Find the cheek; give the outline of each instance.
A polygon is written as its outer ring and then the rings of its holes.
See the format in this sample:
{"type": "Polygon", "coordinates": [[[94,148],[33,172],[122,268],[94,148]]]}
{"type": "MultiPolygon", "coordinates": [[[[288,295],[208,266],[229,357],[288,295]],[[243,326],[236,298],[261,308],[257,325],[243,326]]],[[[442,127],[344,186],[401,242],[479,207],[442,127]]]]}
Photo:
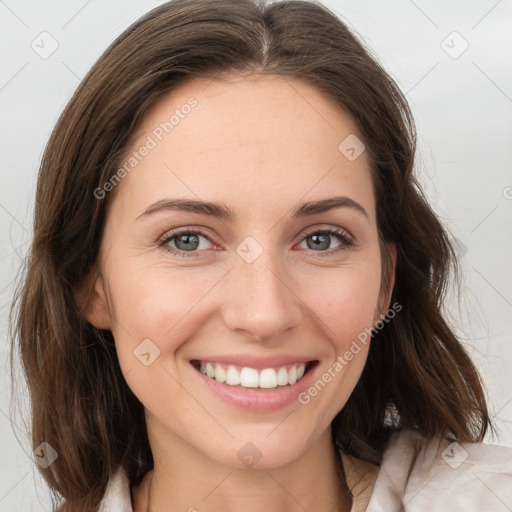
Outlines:
{"type": "Polygon", "coordinates": [[[190,328],[190,320],[193,316],[194,325],[200,325],[197,317],[201,309],[197,307],[207,291],[213,287],[224,274],[216,272],[199,273],[190,268],[170,269],[166,264],[154,263],[150,265],[131,265],[124,268],[120,265],[109,270],[109,287],[112,293],[110,302],[111,310],[114,320],[113,330],[121,365],[127,368],[133,364],[134,352],[143,341],[149,339],[156,345],[161,352],[175,352],[185,339],[190,328]]]}
{"type": "Polygon", "coordinates": [[[187,400],[175,378],[176,372],[173,362],[173,355],[192,335],[191,322],[192,317],[194,325],[201,325],[197,320],[197,310],[193,306],[198,304],[205,293],[214,284],[193,277],[191,273],[184,271],[173,271],[156,263],[150,267],[146,266],[125,268],[118,267],[110,276],[109,284],[112,292],[111,303],[115,318],[113,331],[119,363],[126,382],[132,391],[149,411],[159,411],[170,396],[174,396],[172,408],[185,412],[192,405],[187,400]]]}
{"type": "Polygon", "coordinates": [[[325,280],[316,280],[317,284],[307,296],[306,302],[313,305],[313,313],[320,320],[317,324],[322,326],[323,332],[330,343],[331,351],[320,370],[316,381],[298,398],[299,403],[307,407],[311,414],[316,415],[318,425],[325,427],[344,406],[357,383],[365,366],[371,339],[370,335],[380,290],[380,272],[377,266],[369,266],[361,267],[344,268],[330,274],[325,280]]]}
{"type": "Polygon", "coordinates": [[[375,264],[357,264],[334,270],[330,269],[323,275],[317,272],[310,280],[304,279],[301,294],[305,302],[324,326],[326,335],[331,339],[339,354],[343,352],[359,334],[372,326],[375,316],[380,289],[380,267],[375,264]]]}

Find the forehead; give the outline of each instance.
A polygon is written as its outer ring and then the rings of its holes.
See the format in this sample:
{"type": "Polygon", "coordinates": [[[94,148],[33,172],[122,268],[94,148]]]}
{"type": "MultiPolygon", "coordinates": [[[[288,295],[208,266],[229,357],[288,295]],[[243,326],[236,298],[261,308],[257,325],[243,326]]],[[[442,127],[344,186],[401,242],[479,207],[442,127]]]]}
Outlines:
{"type": "Polygon", "coordinates": [[[251,207],[269,212],[270,204],[288,208],[305,197],[313,199],[336,195],[347,195],[364,204],[370,216],[374,216],[373,193],[369,163],[365,152],[352,161],[340,150],[340,144],[358,135],[358,130],[350,117],[317,89],[305,81],[273,75],[245,77],[237,75],[225,75],[214,80],[192,79],[168,93],[146,112],[123,161],[131,169],[118,187],[121,202],[131,209],[141,207],[149,201],[163,199],[167,196],[222,201],[241,213],[251,207]]]}

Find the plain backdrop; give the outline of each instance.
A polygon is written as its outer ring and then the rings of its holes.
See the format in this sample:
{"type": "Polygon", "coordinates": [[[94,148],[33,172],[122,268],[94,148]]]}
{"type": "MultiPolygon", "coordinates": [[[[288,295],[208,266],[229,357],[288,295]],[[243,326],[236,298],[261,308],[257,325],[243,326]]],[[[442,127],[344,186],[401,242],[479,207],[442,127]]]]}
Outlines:
{"type": "MultiPolygon", "coordinates": [[[[324,2],[355,30],[405,92],[416,118],[419,140],[418,177],[436,211],[456,239],[465,276],[462,301],[450,300],[447,304],[452,323],[468,347],[484,377],[499,437],[488,441],[512,447],[512,263],[512,150],[512,4],[510,0],[447,1],[441,0],[396,0],[380,2],[365,0],[332,0],[324,2]]],[[[2,117],[0,139],[0,304],[1,308],[0,451],[0,511],[50,511],[49,497],[33,464],[29,438],[21,416],[11,412],[7,319],[16,274],[30,243],[35,185],[43,149],[59,114],[84,75],[112,40],[144,13],[163,2],[135,0],[53,0],[44,2],[0,0],[0,107],[2,117]]],[[[22,401],[25,389],[20,381],[17,400],[22,401]]]]}

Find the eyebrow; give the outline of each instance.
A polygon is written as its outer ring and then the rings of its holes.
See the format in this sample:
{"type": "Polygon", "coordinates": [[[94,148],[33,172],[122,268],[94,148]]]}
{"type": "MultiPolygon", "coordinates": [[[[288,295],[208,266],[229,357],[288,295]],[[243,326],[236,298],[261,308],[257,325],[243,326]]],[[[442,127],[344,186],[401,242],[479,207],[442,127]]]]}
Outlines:
{"type": "MultiPolygon", "coordinates": [[[[142,219],[150,215],[161,211],[170,210],[176,210],[200,214],[223,220],[232,221],[236,220],[236,213],[223,204],[219,203],[189,199],[163,199],[149,206],[142,214],[137,217],[137,220],[142,219]]],[[[357,202],[350,198],[345,196],[338,196],[304,203],[292,211],[292,218],[297,219],[325,212],[334,208],[343,207],[352,209],[360,213],[369,220],[369,216],[365,209],[357,202]]]]}

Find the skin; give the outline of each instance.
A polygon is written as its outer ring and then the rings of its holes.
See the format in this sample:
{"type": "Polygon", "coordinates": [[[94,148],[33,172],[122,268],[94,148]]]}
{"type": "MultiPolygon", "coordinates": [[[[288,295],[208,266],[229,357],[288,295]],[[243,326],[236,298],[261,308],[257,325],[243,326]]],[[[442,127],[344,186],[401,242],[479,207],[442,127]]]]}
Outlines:
{"type": "MultiPolygon", "coordinates": [[[[262,355],[299,354],[319,360],[318,379],[366,328],[371,328],[387,310],[394,280],[389,290],[381,290],[381,265],[373,186],[366,152],[350,162],[337,148],[348,135],[358,133],[352,120],[318,90],[302,80],[269,76],[222,75],[215,80],[193,79],[170,92],[147,112],[129,149],[136,151],[156,127],[193,96],[199,103],[112,191],[88,316],[90,323],[113,332],[120,364],[128,385],[145,407],[148,435],[156,466],[132,492],[136,512],[146,511],[148,482],[152,475],[151,510],[182,511],[194,507],[199,511],[349,510],[352,502],[340,486],[330,428],[332,419],[342,409],[362,373],[369,346],[365,346],[307,406],[296,401],[274,412],[244,411],[205,391],[189,358],[231,353],[262,355]],[[187,198],[220,202],[236,212],[235,222],[172,209],[137,218],[152,204],[164,198],[187,198]],[[171,228],[204,228],[196,258],[169,254],[158,242],[171,228]],[[368,217],[350,207],[337,208],[302,219],[292,219],[290,212],[299,203],[336,196],[345,195],[362,205],[368,217]],[[314,251],[307,229],[339,226],[353,238],[355,246],[322,256],[343,243],[330,234],[330,247],[314,251]],[[142,340],[150,338],[161,354],[147,367],[133,355],[142,340]],[[249,264],[235,250],[248,235],[255,239],[264,252],[249,264]],[[253,443],[263,455],[253,468],[244,467],[236,454],[247,442],[253,443]]],[[[167,247],[184,249],[175,238],[167,247]]],[[[394,276],[394,246],[391,250],[394,276]]]]}

